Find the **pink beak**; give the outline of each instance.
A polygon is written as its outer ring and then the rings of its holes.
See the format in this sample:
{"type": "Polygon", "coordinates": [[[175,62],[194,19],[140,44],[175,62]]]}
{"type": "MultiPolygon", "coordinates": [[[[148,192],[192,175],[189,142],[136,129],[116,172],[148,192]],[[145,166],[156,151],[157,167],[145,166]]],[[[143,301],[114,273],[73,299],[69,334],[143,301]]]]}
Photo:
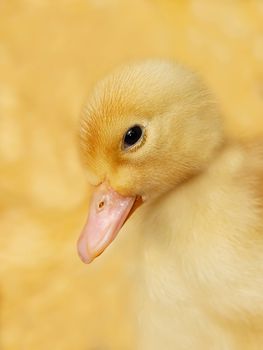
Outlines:
{"type": "Polygon", "coordinates": [[[78,241],[78,252],[80,257],[84,263],[90,263],[106,249],[115,238],[131,211],[137,197],[125,197],[119,194],[105,183],[98,186],[91,199],[89,213],[87,221],[83,229],[80,237],[78,241]]]}

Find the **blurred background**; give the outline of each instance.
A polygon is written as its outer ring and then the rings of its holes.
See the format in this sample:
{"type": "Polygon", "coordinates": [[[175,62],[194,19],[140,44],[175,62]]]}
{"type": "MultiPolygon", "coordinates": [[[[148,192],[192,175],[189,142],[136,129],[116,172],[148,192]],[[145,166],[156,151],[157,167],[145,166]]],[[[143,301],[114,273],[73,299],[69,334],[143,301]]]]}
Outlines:
{"type": "Polygon", "coordinates": [[[188,0],[56,0],[0,0],[0,278],[0,348],[6,350],[45,350],[49,348],[56,350],[134,350],[134,318],[132,304],[135,285],[134,281],[136,253],[136,236],[122,234],[106,253],[89,267],[81,263],[76,252],[76,242],[87,213],[87,191],[84,174],[78,155],[77,130],[80,109],[93,84],[106,73],[121,63],[135,59],[154,57],[174,58],[199,71],[216,94],[224,114],[227,133],[234,137],[255,137],[263,132],[263,1],[259,0],[188,0]]]}

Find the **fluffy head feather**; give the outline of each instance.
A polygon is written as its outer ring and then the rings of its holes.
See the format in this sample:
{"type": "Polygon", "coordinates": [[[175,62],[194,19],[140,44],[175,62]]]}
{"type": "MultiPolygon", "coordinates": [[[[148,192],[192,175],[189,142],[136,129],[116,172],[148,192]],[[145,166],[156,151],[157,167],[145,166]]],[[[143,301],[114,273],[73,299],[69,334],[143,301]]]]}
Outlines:
{"type": "Polygon", "coordinates": [[[115,190],[124,195],[140,195],[147,199],[162,194],[200,170],[206,165],[222,142],[222,129],[219,114],[214,100],[198,77],[183,67],[168,61],[153,60],[124,66],[97,84],[84,109],[81,120],[81,143],[85,161],[88,166],[88,179],[91,184],[97,185],[106,179],[115,190]],[[126,151],[122,149],[123,136],[128,129],[137,124],[144,126],[145,130],[143,139],[139,146],[126,151]]]}

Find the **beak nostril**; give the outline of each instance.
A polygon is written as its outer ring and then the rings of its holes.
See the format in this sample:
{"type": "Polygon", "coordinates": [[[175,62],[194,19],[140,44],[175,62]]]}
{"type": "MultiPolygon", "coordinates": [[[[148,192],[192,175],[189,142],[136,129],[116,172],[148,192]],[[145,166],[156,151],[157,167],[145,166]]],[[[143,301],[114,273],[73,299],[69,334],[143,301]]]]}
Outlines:
{"type": "Polygon", "coordinates": [[[101,201],[101,203],[100,201],[98,205],[99,209],[102,209],[103,208],[105,203],[103,202],[105,201],[101,201]]]}

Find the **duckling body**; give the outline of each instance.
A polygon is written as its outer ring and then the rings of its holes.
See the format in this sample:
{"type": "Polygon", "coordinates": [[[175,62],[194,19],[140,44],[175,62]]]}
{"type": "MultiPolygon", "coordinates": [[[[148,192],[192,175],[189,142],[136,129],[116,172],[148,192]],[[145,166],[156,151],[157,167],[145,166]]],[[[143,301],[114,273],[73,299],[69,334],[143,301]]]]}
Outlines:
{"type": "Polygon", "coordinates": [[[262,226],[263,220],[262,210],[263,148],[257,146],[247,149],[242,145],[225,146],[205,172],[185,183],[148,207],[142,208],[143,223],[141,227],[143,244],[143,276],[140,293],[143,297],[141,327],[141,341],[139,349],[172,349],[247,350],[261,349],[263,342],[263,234],[262,226]]]}
{"type": "Polygon", "coordinates": [[[241,144],[226,142],[219,111],[212,96],[197,76],[184,68],[171,62],[153,60],[123,67],[98,84],[83,113],[81,124],[81,141],[84,158],[87,166],[87,178],[94,189],[89,216],[78,243],[79,254],[84,262],[90,263],[110,245],[134,208],[138,207],[138,215],[133,218],[133,228],[140,234],[142,257],[139,264],[142,277],[138,287],[140,298],[138,305],[139,322],[138,333],[138,350],[176,349],[181,350],[263,350],[263,143],[241,144]],[[139,206],[138,197],[144,203],[139,206]]]}

